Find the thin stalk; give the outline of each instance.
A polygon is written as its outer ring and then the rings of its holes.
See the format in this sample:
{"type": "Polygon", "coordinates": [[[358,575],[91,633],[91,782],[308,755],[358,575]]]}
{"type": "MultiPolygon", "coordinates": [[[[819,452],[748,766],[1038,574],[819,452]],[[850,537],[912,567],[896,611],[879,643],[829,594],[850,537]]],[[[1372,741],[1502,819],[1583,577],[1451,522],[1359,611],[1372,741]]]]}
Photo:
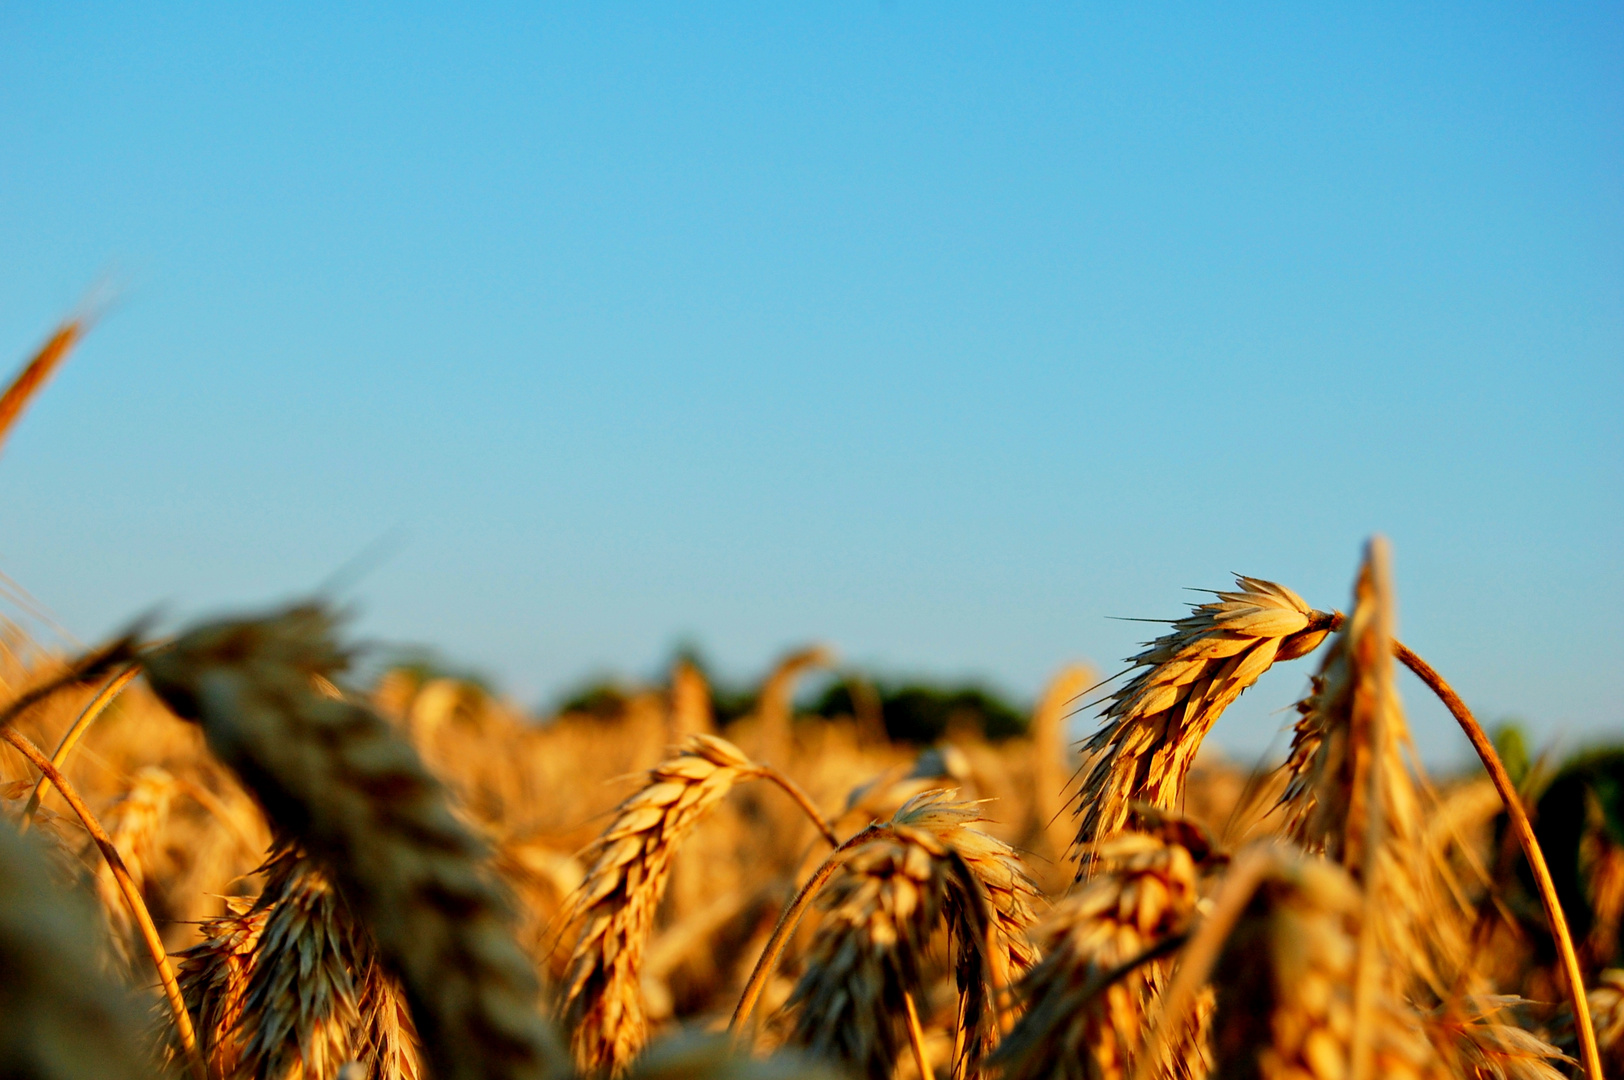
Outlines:
{"type": "MultiPolygon", "coordinates": [[[[85,732],[128,684],[139,674],[139,665],[132,664],[110,679],[85,707],[61,739],[51,758],[52,764],[59,770],[63,769],[67,759],[85,732]]],[[[18,832],[27,833],[50,782],[49,777],[42,773],[35,785],[23,813],[18,832]]]]}
{"type": "Polygon", "coordinates": [[[136,637],[132,634],[121,638],[98,650],[80,658],[59,674],[23,692],[0,709],[0,728],[8,727],[27,710],[67,686],[93,678],[111,666],[132,658],[135,653],[136,637]]]}
{"type": "Polygon", "coordinates": [[[792,933],[811,901],[852,849],[889,830],[887,825],[871,824],[838,846],[816,870],[781,914],[772,934],[762,952],[739,1001],[729,1025],[736,1044],[742,1040],[746,1023],[788,937],[792,933]]]}
{"type": "Polygon", "coordinates": [[[903,994],[911,1046],[921,1080],[933,1080],[934,1075],[929,1066],[923,1034],[916,1007],[911,993],[905,990],[903,994]]]}
{"type": "Polygon", "coordinates": [[[171,963],[148,910],[124,862],[112,840],[73,787],[36,745],[10,727],[0,730],[0,736],[25,756],[43,773],[50,776],[61,795],[77,815],[96,843],[116,881],[133,917],[139,925],[143,939],[158,971],[175,1023],[178,1035],[195,1080],[209,1080],[207,1069],[171,963]]]}
{"type": "Polygon", "coordinates": [[[841,844],[831,826],[805,792],[795,782],[772,766],[759,763],[762,777],[776,784],[789,795],[808,816],[832,848],[838,848],[841,844]]]}
{"type": "Polygon", "coordinates": [[[1556,893],[1553,879],[1520,797],[1492,743],[1469,709],[1452,688],[1432,667],[1406,646],[1394,639],[1394,655],[1432,690],[1456,719],[1472,744],[1500,795],[1515,834],[1531,869],[1566,975],[1580,1049],[1586,1072],[1592,1080],[1604,1080],[1593,1023],[1587,1003],[1582,975],[1570,930],[1556,893]]]}

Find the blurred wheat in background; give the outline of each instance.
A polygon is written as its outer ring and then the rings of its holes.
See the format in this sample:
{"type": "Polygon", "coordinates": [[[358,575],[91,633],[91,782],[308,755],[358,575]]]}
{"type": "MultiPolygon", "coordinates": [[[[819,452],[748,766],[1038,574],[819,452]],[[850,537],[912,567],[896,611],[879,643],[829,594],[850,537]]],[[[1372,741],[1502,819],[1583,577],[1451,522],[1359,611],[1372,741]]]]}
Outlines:
{"type": "MultiPolygon", "coordinates": [[[[1378,538],[1358,565],[1348,611],[1315,608],[1281,584],[1244,576],[1149,643],[1116,684],[1064,669],[1027,718],[978,704],[979,724],[919,717],[851,674],[811,710],[797,711],[797,678],[831,658],[816,648],[789,655],[745,700],[720,700],[695,664],[677,661],[667,684],[590,697],[554,716],[530,717],[472,682],[400,665],[357,680],[335,616],[320,601],[197,626],[163,642],[141,630],[84,656],[53,655],[12,627],[4,638],[0,770],[0,1074],[73,1078],[191,1073],[197,1080],[463,1077],[788,1076],[1334,1080],[1449,1077],[1518,1080],[1624,1073],[1624,751],[1532,762],[1508,734],[1494,748],[1444,680],[1396,638],[1388,550],[1378,538]],[[1312,660],[1287,760],[1250,774],[1200,755],[1202,739],[1271,664],[1312,660]],[[1396,680],[1399,665],[1417,672],[1473,737],[1489,774],[1428,777],[1413,751],[1396,680]],[[1071,746],[1067,721],[1098,706],[1096,733],[1071,746]]],[[[69,323],[0,401],[0,439],[80,332],[69,323]]]]}

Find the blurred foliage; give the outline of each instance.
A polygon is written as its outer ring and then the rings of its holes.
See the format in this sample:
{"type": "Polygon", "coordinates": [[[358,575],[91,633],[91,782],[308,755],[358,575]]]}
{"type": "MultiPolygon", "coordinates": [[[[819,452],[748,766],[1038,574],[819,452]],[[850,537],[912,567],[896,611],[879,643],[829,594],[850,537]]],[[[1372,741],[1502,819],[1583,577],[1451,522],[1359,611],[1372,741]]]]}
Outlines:
{"type": "MultiPolygon", "coordinates": [[[[930,744],[951,731],[965,730],[995,741],[1026,733],[1028,715],[989,689],[975,684],[952,685],[914,681],[893,685],[882,682],[873,684],[886,732],[893,741],[930,744]]],[[[831,684],[807,709],[809,713],[828,717],[860,715],[853,682],[849,677],[831,684]]]]}

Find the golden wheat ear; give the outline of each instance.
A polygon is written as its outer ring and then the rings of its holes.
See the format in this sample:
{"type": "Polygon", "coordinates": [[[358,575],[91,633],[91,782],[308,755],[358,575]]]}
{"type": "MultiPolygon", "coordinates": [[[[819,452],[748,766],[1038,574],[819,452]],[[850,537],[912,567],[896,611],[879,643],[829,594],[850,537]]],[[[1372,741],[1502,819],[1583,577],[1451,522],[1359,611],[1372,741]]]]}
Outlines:
{"type": "Polygon", "coordinates": [[[572,905],[571,921],[581,923],[580,935],[571,958],[563,1013],[579,1068],[593,1073],[616,1075],[623,1073],[647,1041],[646,1011],[640,987],[644,955],[677,850],[703,818],[741,782],[763,778],[781,785],[802,807],[834,846],[833,834],[803,792],[770,766],[752,761],[732,743],[713,735],[692,735],[678,753],[649,771],[644,786],[620,805],[608,827],[589,850],[592,863],[572,905]]]}
{"type": "Polygon", "coordinates": [[[485,847],[452,813],[441,787],[403,736],[372,710],[331,693],[331,678],[344,668],[347,657],[334,638],[332,617],[324,608],[307,604],[263,618],[215,623],[192,630],[146,660],[147,677],[158,694],[179,716],[200,722],[211,750],[236,772],[280,829],[300,842],[331,876],[343,897],[372,932],[383,962],[400,977],[436,1080],[569,1076],[572,1067],[557,1032],[537,1012],[539,989],[529,961],[513,938],[513,916],[506,898],[487,869],[485,847]]]}
{"type": "Polygon", "coordinates": [[[954,945],[953,963],[959,988],[956,1076],[974,1074],[991,1044],[1009,975],[1024,971],[1032,957],[1025,933],[1033,918],[1028,901],[1036,892],[1010,848],[972,826],[983,819],[978,804],[955,801],[951,792],[936,790],[916,795],[885,824],[871,827],[845,843],[815,875],[786,912],[758,964],[733,1019],[736,1033],[747,1020],[758,992],[804,905],[814,897],[825,914],[811,944],[804,972],[785,1007],[794,1017],[789,1043],[863,1076],[889,1079],[904,1048],[912,1049],[922,1076],[929,1073],[916,1013],[924,991],[922,962],[931,937],[944,924],[954,945]]]}
{"type": "MultiPolygon", "coordinates": [[[[1034,943],[1043,956],[1016,988],[1026,1011],[991,1059],[1006,1080],[1124,1080],[1167,967],[1165,957],[1181,944],[1197,901],[1201,863],[1207,853],[1203,841],[1197,840],[1198,855],[1182,843],[1147,833],[1126,832],[1098,844],[1092,853],[1097,865],[1096,875],[1076,892],[1058,902],[1034,932],[1034,943]]],[[[1180,1060],[1200,1056],[1200,1038],[1192,1040],[1180,1060]]],[[[1199,1075],[1205,1071],[1199,1059],[1189,1072],[1199,1075]]]]}
{"type": "Polygon", "coordinates": [[[1218,716],[1276,662],[1300,657],[1314,650],[1327,635],[1335,615],[1313,609],[1288,588],[1259,579],[1237,576],[1237,591],[1217,593],[1217,601],[1199,605],[1128,662],[1138,673],[1106,700],[1100,729],[1085,743],[1084,752],[1093,761],[1073,802],[1080,820],[1072,851],[1079,861],[1079,880],[1089,872],[1088,845],[1125,827],[1131,803],[1137,801],[1163,808],[1176,808],[1198,748],[1218,716]]]}
{"type": "Polygon", "coordinates": [[[95,955],[95,915],[83,896],[53,888],[44,855],[8,823],[0,823],[0,973],[0,1075],[59,1078],[66,1080],[133,1080],[154,1075],[154,1063],[141,1058],[143,1010],[100,972],[95,955]]]}

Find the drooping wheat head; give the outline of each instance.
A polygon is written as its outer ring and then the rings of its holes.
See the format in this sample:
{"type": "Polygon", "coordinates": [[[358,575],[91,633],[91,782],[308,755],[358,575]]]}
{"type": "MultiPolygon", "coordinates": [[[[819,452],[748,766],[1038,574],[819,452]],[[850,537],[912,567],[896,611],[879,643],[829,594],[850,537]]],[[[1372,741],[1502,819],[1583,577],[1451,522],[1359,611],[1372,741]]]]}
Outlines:
{"type": "Polygon", "coordinates": [[[582,927],[570,960],[563,1013],[576,1059],[583,1070],[614,1075],[624,1071],[647,1041],[645,1009],[639,984],[644,953],[678,847],[705,815],[716,807],[738,783],[764,775],[764,770],[732,744],[715,736],[692,735],[679,753],[649,771],[646,785],[621,804],[609,825],[590,850],[591,865],[572,906],[572,920],[582,927]]]}
{"type": "Polygon", "coordinates": [[[922,998],[924,958],[933,934],[945,924],[953,948],[953,966],[959,987],[958,1028],[959,1072],[971,1074],[991,1047],[1005,981],[1026,971],[1034,957],[1026,933],[1034,919],[1029,902],[1037,893],[1011,849],[973,826],[984,819],[977,804],[954,801],[952,792],[936,790],[920,794],[903,806],[884,827],[850,853],[816,899],[825,916],[812,941],[805,969],[785,1008],[795,1013],[790,1043],[870,1077],[889,1077],[908,1038],[906,1020],[922,998]]]}
{"type": "Polygon", "coordinates": [[[1289,588],[1255,578],[1237,577],[1238,592],[1218,592],[1216,601],[1199,605],[1130,661],[1130,670],[1142,669],[1111,696],[1102,712],[1102,725],[1083,747],[1092,762],[1074,802],[1080,822],[1072,851],[1079,861],[1079,879],[1089,871],[1088,845],[1121,829],[1127,822],[1130,804],[1137,801],[1165,809],[1175,809],[1200,743],[1220,714],[1276,662],[1301,657],[1314,650],[1328,633],[1333,615],[1312,609],[1289,588]]]}
{"type": "Polygon", "coordinates": [[[1006,1080],[1035,1080],[1057,1076],[1071,1080],[1127,1080],[1133,1054],[1144,1031],[1147,1006],[1158,990],[1161,965],[1153,960],[1122,970],[1183,931],[1198,898],[1198,865],[1187,846],[1146,833],[1126,831],[1100,843],[1095,850],[1096,874],[1085,886],[1057,903],[1034,934],[1042,959],[1023,979],[1018,990],[1027,1010],[993,1057],[1006,1080]]]}
{"type": "Polygon", "coordinates": [[[300,606],[261,619],[213,623],[189,632],[146,662],[153,688],[178,715],[201,722],[212,751],[234,769],[277,825],[315,857],[373,935],[383,961],[401,978],[435,1076],[441,1080],[480,1077],[563,1077],[572,1071],[560,1039],[536,1010],[538,987],[529,962],[513,939],[510,905],[486,868],[484,846],[451,812],[442,789],[404,738],[372,710],[316,688],[343,669],[347,658],[333,639],[331,615],[318,606],[300,606]]]}

